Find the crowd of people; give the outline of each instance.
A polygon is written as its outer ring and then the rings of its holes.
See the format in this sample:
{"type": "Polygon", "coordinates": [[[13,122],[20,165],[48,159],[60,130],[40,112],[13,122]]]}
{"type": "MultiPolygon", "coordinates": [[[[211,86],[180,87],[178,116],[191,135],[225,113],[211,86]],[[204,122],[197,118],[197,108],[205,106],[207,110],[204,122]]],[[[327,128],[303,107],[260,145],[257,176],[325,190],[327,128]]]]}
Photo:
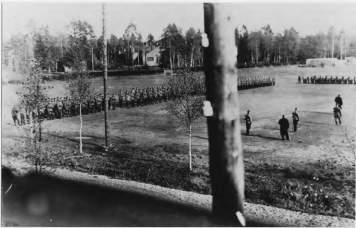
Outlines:
{"type": "MultiPolygon", "coordinates": [[[[340,94],[339,93],[335,99],[334,98],[335,103],[335,107],[333,109],[334,118],[336,126],[337,125],[341,125],[341,118],[342,116],[341,111],[343,103],[343,101],[340,94]]],[[[282,117],[278,122],[280,131],[280,135],[282,140],[289,140],[289,135],[288,133],[290,125],[289,124],[289,120],[284,116],[286,115],[282,115],[282,117]]],[[[246,135],[250,135],[250,132],[252,124],[252,118],[250,114],[250,110],[247,110],[247,112],[244,117],[245,122],[246,126],[246,135]]],[[[300,120],[297,112],[297,108],[296,107],[292,113],[292,115],[293,131],[296,132],[298,128],[298,124],[300,120]]]]}
{"type": "MultiPolygon", "coordinates": [[[[104,111],[105,103],[103,94],[98,94],[90,97],[81,102],[77,99],[70,97],[62,97],[50,98],[43,102],[43,105],[37,110],[26,110],[26,105],[16,106],[12,108],[12,117],[15,125],[24,125],[30,123],[31,119],[35,119],[37,118],[49,120],[58,119],[66,117],[78,116],[80,112],[85,115],[104,111]]],[[[184,89],[177,86],[162,85],[154,87],[142,88],[121,89],[115,94],[110,94],[108,97],[108,110],[114,110],[117,108],[127,108],[141,106],[158,103],[178,98],[182,95],[184,89]]],[[[267,86],[272,86],[276,84],[274,78],[265,77],[265,78],[242,80],[238,80],[238,89],[241,90],[267,86]]],[[[204,80],[198,80],[194,83],[191,95],[205,95],[205,87],[204,80]]]]}
{"type": "Polygon", "coordinates": [[[356,84],[356,76],[352,78],[353,77],[347,76],[326,76],[328,75],[322,76],[319,75],[319,76],[313,75],[315,76],[309,76],[305,77],[301,76],[298,76],[298,83],[301,84],[301,83],[306,84],[356,84]]]}

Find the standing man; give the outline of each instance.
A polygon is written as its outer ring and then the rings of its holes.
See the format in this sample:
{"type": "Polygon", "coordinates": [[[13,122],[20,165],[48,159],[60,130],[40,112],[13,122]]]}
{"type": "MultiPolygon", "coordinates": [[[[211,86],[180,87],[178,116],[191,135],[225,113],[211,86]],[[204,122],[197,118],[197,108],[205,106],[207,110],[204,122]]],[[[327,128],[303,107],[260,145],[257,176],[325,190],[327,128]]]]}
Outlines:
{"type": "Polygon", "coordinates": [[[297,113],[297,108],[295,108],[294,112],[292,114],[293,123],[294,131],[295,132],[297,131],[297,127],[299,120],[299,115],[297,113]]]}
{"type": "Polygon", "coordinates": [[[246,125],[246,135],[249,135],[249,132],[251,127],[252,121],[250,115],[249,116],[250,110],[247,110],[247,112],[244,119],[245,119],[246,125]]]}
{"type": "Polygon", "coordinates": [[[343,102],[341,97],[339,93],[335,99],[336,106],[340,108],[341,110],[342,108],[343,102]]]}
{"type": "Polygon", "coordinates": [[[333,109],[334,117],[336,125],[339,125],[337,124],[341,125],[341,109],[336,105],[333,109]]]}
{"type": "Polygon", "coordinates": [[[283,141],[285,136],[288,141],[289,139],[288,131],[289,127],[289,122],[285,117],[283,114],[282,117],[279,121],[278,124],[279,122],[280,128],[280,134],[282,138],[283,141]]]}
{"type": "Polygon", "coordinates": [[[18,113],[19,111],[17,107],[15,106],[14,106],[11,111],[12,116],[14,123],[15,126],[20,125],[20,122],[18,118],[18,113]]]}

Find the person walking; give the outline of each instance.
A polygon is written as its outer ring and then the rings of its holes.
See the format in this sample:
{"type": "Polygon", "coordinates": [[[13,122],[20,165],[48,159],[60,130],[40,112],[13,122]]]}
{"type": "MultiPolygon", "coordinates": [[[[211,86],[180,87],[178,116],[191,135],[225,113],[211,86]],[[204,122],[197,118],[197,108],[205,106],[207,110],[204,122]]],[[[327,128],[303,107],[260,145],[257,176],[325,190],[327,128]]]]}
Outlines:
{"type": "Polygon", "coordinates": [[[247,110],[247,112],[244,119],[245,119],[246,127],[246,135],[249,135],[250,129],[252,124],[252,120],[249,114],[250,112],[250,110],[247,110]]]}
{"type": "Polygon", "coordinates": [[[292,112],[293,126],[294,132],[298,131],[297,130],[297,126],[299,121],[299,116],[297,112],[297,108],[296,107],[293,113],[292,112]]]}
{"type": "Polygon", "coordinates": [[[280,128],[280,134],[282,138],[283,141],[284,139],[285,138],[287,139],[285,140],[289,140],[288,130],[289,128],[289,123],[288,118],[287,120],[283,114],[282,117],[279,121],[278,124],[279,122],[280,128]]]}
{"type": "Polygon", "coordinates": [[[337,106],[341,109],[342,109],[343,101],[339,93],[335,99],[336,106],[337,106]]]}

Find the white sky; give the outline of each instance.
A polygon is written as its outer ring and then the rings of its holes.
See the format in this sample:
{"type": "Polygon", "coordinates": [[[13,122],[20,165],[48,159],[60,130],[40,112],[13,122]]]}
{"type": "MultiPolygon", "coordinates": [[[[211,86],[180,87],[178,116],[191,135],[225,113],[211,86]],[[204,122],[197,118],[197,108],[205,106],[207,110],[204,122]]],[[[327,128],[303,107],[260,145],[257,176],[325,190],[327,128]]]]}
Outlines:
{"type": "MultiPolygon", "coordinates": [[[[232,13],[233,20],[237,26],[246,25],[249,31],[256,30],[267,24],[270,24],[274,33],[281,32],[286,28],[294,27],[301,35],[314,34],[321,31],[326,32],[329,26],[334,25],[337,30],[343,29],[350,34],[356,34],[356,2],[351,2],[337,3],[336,2],[318,3],[255,3],[240,2],[236,3],[226,3],[231,5],[230,9],[232,13]]],[[[203,5],[197,2],[189,4],[187,2],[183,3],[112,3],[107,3],[107,18],[108,34],[122,35],[127,25],[131,22],[135,23],[139,32],[146,38],[148,33],[152,33],[156,39],[160,37],[163,29],[169,23],[175,23],[185,31],[190,27],[203,30],[203,5]]],[[[52,33],[66,32],[66,27],[71,20],[78,19],[86,20],[93,26],[95,33],[99,36],[101,32],[101,4],[93,2],[89,3],[84,2],[75,4],[67,2],[63,3],[52,3],[37,2],[3,2],[3,40],[8,40],[11,35],[28,31],[27,25],[31,19],[38,27],[42,25],[48,25],[52,33]]]]}

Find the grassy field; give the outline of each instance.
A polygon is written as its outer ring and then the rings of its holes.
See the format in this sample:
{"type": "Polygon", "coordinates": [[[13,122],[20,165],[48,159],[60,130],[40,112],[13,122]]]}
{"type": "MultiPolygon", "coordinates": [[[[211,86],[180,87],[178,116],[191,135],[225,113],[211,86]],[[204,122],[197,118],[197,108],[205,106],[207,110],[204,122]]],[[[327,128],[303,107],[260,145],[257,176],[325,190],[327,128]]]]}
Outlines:
{"type": "MultiPolygon", "coordinates": [[[[272,76],[276,78],[276,86],[239,91],[241,121],[247,109],[251,110],[253,122],[250,136],[244,135],[245,129],[242,123],[242,133],[245,167],[246,197],[247,201],[312,213],[341,216],[351,218],[355,218],[355,159],[356,137],[356,85],[325,85],[297,84],[297,75],[310,75],[316,72],[321,75],[333,72],[356,72],[351,68],[300,68],[292,66],[288,67],[243,69],[238,72],[243,77],[250,75],[272,76]],[[300,128],[296,133],[290,132],[291,141],[281,141],[277,121],[284,113],[291,123],[291,112],[298,106],[300,118],[300,128]],[[335,126],[332,114],[334,96],[341,94],[345,104],[343,108],[343,125],[335,126]]],[[[170,116],[166,110],[166,103],[128,109],[118,109],[109,113],[111,142],[114,146],[111,151],[105,152],[101,149],[104,142],[103,112],[84,116],[84,155],[78,155],[79,118],[75,117],[44,122],[45,139],[43,149],[51,154],[51,166],[62,166],[95,174],[104,174],[114,178],[134,180],[208,194],[210,193],[208,167],[208,147],[206,122],[203,117],[193,125],[193,171],[188,173],[188,139],[185,131],[174,117],[170,116]]],[[[14,127],[9,118],[9,108],[16,98],[11,96],[17,88],[13,85],[3,86],[3,121],[3,162],[16,163],[17,159],[28,159],[29,153],[26,146],[26,129],[14,127]]],[[[165,83],[165,76],[157,75],[144,76],[110,77],[108,83],[112,91],[122,88],[145,87],[165,83]]],[[[66,93],[64,82],[50,82],[56,87],[48,93],[60,96],[66,93]]],[[[102,81],[97,77],[93,83],[100,89],[102,81]]]]}

